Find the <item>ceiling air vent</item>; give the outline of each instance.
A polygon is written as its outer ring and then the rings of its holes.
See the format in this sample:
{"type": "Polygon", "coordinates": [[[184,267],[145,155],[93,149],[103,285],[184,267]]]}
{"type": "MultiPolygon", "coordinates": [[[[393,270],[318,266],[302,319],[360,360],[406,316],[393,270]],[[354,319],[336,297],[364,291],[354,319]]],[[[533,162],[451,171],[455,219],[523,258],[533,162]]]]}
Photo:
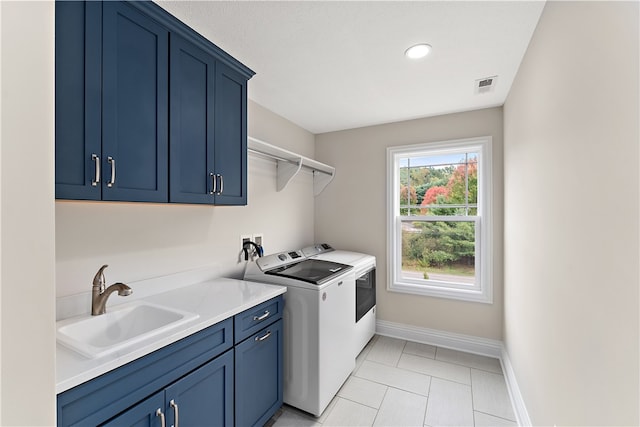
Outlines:
{"type": "Polygon", "coordinates": [[[498,75],[492,76],[479,79],[475,81],[475,94],[481,94],[490,92],[494,92],[493,91],[496,85],[498,75]]]}

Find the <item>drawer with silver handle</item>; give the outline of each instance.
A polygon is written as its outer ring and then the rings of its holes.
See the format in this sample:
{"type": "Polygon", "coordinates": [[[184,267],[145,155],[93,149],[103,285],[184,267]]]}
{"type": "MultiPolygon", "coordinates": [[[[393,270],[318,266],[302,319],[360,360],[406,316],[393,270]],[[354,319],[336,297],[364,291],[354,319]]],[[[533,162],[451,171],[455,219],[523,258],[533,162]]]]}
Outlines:
{"type": "Polygon", "coordinates": [[[235,344],[252,335],[263,328],[276,321],[282,318],[282,313],[284,302],[281,295],[256,306],[234,317],[234,326],[235,344]]]}

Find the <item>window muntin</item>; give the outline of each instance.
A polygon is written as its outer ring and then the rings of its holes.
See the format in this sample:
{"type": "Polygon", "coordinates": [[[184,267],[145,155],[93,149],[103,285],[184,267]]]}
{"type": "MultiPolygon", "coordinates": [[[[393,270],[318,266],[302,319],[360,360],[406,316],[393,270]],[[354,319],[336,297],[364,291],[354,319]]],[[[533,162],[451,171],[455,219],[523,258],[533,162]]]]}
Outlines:
{"type": "Polygon", "coordinates": [[[490,181],[490,137],[388,148],[389,201],[389,232],[390,290],[487,302],[491,301],[490,264],[483,261],[483,253],[489,261],[490,241],[489,195],[490,181]]]}

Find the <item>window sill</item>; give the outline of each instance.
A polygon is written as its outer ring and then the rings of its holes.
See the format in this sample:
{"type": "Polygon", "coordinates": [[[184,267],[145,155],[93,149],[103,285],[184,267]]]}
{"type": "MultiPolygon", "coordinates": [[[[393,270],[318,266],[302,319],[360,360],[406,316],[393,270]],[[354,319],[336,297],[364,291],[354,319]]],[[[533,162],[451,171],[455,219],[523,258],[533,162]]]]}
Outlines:
{"type": "Polygon", "coordinates": [[[388,291],[393,292],[424,296],[429,296],[433,297],[458,300],[470,302],[476,302],[488,304],[492,304],[493,300],[490,292],[481,290],[468,290],[456,288],[447,288],[438,286],[420,285],[398,282],[393,283],[386,287],[388,291]]]}

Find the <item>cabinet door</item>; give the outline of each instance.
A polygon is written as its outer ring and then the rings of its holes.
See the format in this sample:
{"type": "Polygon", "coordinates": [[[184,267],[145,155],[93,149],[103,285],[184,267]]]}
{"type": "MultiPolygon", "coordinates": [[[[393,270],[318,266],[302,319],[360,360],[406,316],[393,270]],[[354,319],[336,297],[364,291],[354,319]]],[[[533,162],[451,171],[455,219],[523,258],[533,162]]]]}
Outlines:
{"type": "Polygon", "coordinates": [[[213,190],[214,140],[214,102],[215,58],[175,34],[171,34],[170,63],[170,177],[169,200],[173,202],[214,204],[213,190]]]}
{"type": "Polygon", "coordinates": [[[168,31],[135,9],[123,2],[103,2],[103,78],[102,97],[103,117],[102,132],[103,156],[102,160],[103,178],[103,200],[167,202],[168,195],[168,31]]]}
{"type": "Polygon", "coordinates": [[[56,198],[71,199],[100,200],[101,196],[100,175],[95,176],[99,171],[101,152],[101,22],[102,6],[97,2],[68,2],[56,1],[55,6],[55,177],[56,198]]]}
{"type": "Polygon", "coordinates": [[[220,62],[216,66],[215,99],[215,173],[219,176],[218,193],[214,202],[219,205],[247,205],[247,79],[220,62]]]}
{"type": "Polygon", "coordinates": [[[158,411],[159,409],[164,416],[165,399],[165,395],[164,391],[160,391],[105,423],[100,425],[103,427],[160,427],[167,424],[162,424],[161,415],[158,411]]]}
{"type": "Polygon", "coordinates": [[[279,320],[236,346],[236,370],[235,374],[236,386],[236,425],[245,426],[264,425],[275,413],[282,406],[283,400],[282,377],[283,373],[282,354],[283,349],[282,320],[279,320]]]}
{"type": "Polygon", "coordinates": [[[230,350],[189,374],[166,389],[166,399],[167,425],[200,426],[219,427],[234,426],[234,378],[233,374],[234,368],[233,350],[230,350]]]}

